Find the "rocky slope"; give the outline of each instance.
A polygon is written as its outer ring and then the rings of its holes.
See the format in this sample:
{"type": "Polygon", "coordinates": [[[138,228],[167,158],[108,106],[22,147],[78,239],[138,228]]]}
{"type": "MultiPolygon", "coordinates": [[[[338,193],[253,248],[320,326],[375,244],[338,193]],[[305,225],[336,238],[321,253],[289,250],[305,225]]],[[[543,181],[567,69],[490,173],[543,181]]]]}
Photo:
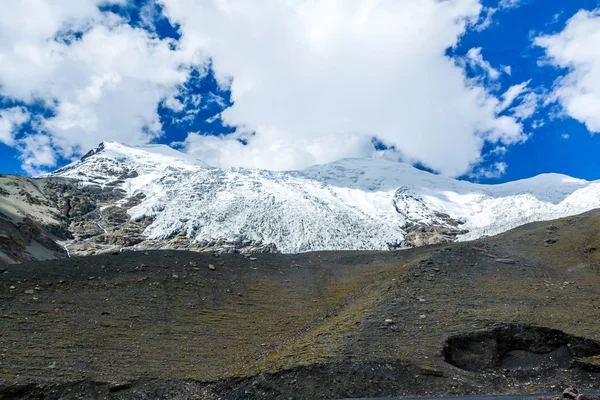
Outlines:
{"type": "Polygon", "coordinates": [[[497,234],[526,223],[577,214],[600,206],[600,182],[589,182],[555,174],[542,175],[531,179],[499,185],[480,185],[431,174],[403,164],[377,159],[350,159],[297,171],[280,172],[239,169],[217,169],[163,145],[133,147],[107,141],[78,161],[49,175],[35,179],[3,177],[0,195],[0,210],[7,244],[0,241],[0,263],[72,255],[85,255],[132,250],[167,249],[250,253],[273,252],[293,253],[322,250],[383,250],[470,239],[497,234]]]}
{"type": "Polygon", "coordinates": [[[570,385],[587,392],[600,388],[600,250],[600,213],[596,211],[556,221],[530,224],[491,238],[390,252],[323,252],[296,254],[260,254],[248,259],[244,255],[171,251],[129,252],[7,266],[0,269],[0,399],[263,399],[332,399],[403,396],[558,393],[570,385]]]}

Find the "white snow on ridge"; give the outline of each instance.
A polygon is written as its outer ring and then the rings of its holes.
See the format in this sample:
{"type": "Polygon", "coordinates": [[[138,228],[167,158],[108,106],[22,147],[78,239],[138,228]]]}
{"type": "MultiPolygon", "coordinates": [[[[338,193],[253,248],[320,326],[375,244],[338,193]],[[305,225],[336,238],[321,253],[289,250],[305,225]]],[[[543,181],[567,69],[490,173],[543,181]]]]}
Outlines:
{"type": "Polygon", "coordinates": [[[524,180],[497,185],[480,185],[428,173],[408,165],[379,159],[347,159],[329,164],[314,166],[302,171],[279,172],[241,169],[218,169],[163,145],[132,147],[107,141],[101,147],[79,161],[50,175],[80,179],[85,184],[116,185],[131,196],[141,193],[147,195],[142,203],[128,210],[132,218],[152,217],[154,222],[144,232],[150,239],[166,239],[182,233],[195,240],[240,239],[274,243],[280,251],[287,253],[320,250],[342,250],[387,249],[387,244],[404,239],[406,223],[430,225],[444,223],[437,214],[444,213],[465,223],[461,228],[469,231],[461,240],[497,234],[529,222],[554,219],[587,211],[600,206],[600,181],[589,182],[557,174],[547,174],[524,180]]]}

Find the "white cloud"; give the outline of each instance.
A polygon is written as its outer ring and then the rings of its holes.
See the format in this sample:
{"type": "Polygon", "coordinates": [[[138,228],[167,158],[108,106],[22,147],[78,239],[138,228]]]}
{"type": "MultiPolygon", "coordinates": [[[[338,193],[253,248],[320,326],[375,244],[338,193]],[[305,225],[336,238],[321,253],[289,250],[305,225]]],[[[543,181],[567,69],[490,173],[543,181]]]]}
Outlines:
{"type": "Polygon", "coordinates": [[[552,22],[547,25],[553,24],[559,22],[559,21],[562,16],[564,12],[565,11],[561,11],[553,15],[552,22]]]}
{"type": "Polygon", "coordinates": [[[545,48],[549,62],[556,66],[569,69],[568,74],[557,81],[553,93],[548,100],[558,102],[568,115],[585,124],[589,131],[595,133],[600,132],[600,53],[597,48],[600,41],[600,8],[592,12],[582,10],[569,20],[564,30],[558,34],[541,36],[535,39],[535,44],[545,48]]]}
{"type": "Polygon", "coordinates": [[[499,3],[499,7],[502,9],[508,9],[517,8],[524,4],[527,0],[501,0],[499,3]]]}
{"type": "Polygon", "coordinates": [[[266,0],[251,2],[239,0],[218,0],[200,2],[193,0],[161,0],[171,21],[181,24],[182,39],[179,47],[189,55],[205,54],[211,57],[219,80],[226,83],[232,78],[231,88],[234,105],[221,114],[225,122],[238,128],[237,135],[225,138],[207,138],[192,134],[188,140],[188,150],[214,164],[281,169],[301,168],[311,164],[328,162],[340,157],[362,157],[372,154],[371,137],[376,136],[386,144],[398,148],[408,160],[417,160],[445,174],[458,175],[466,172],[479,157],[485,140],[499,141],[507,144],[522,140],[522,126],[512,117],[498,117],[496,111],[499,101],[478,83],[467,79],[462,68],[445,55],[445,50],[457,44],[468,23],[477,20],[482,8],[478,0],[409,0],[387,1],[360,0],[296,1],[266,0]],[[244,136],[249,144],[245,147],[235,139],[244,136]]]}
{"type": "Polygon", "coordinates": [[[561,137],[566,140],[570,138],[570,135],[568,134],[562,134],[561,137]]]}
{"type": "Polygon", "coordinates": [[[144,143],[161,134],[161,127],[157,113],[157,105],[163,98],[170,97],[175,91],[175,86],[184,82],[189,74],[184,70],[178,70],[179,61],[176,53],[170,50],[168,42],[150,38],[145,31],[124,25],[111,29],[104,26],[96,26],[79,41],[65,49],[69,56],[58,62],[57,75],[53,80],[53,91],[47,96],[59,99],[58,115],[46,122],[46,126],[53,134],[53,142],[67,153],[79,145],[84,151],[96,145],[100,140],[118,140],[133,143],[144,143]],[[71,81],[76,80],[75,88],[62,80],[67,77],[66,70],[71,81]]]}
{"type": "Polygon", "coordinates": [[[22,166],[23,170],[30,175],[39,175],[44,167],[53,167],[56,163],[55,151],[52,147],[50,137],[40,134],[35,134],[25,137],[19,141],[19,146],[22,152],[20,157],[23,163],[22,166]]]}
{"type": "Polygon", "coordinates": [[[481,53],[482,48],[471,48],[467,53],[466,57],[469,64],[473,67],[478,67],[487,73],[490,79],[496,80],[500,77],[500,73],[497,69],[493,68],[489,62],[484,59],[481,53]]]}
{"type": "MultiPolygon", "coordinates": [[[[234,136],[208,137],[190,133],[185,148],[214,165],[293,169],[346,157],[366,157],[374,154],[370,139],[375,135],[386,145],[396,147],[405,160],[418,161],[447,175],[463,175],[478,160],[486,140],[504,146],[524,140],[521,125],[515,116],[498,116],[501,102],[478,80],[467,79],[464,69],[444,53],[457,44],[469,24],[476,24],[483,8],[478,0],[394,0],[260,0],[254,3],[241,0],[160,0],[170,20],[181,25],[182,40],[177,46],[146,31],[133,28],[114,15],[97,11],[101,0],[24,0],[7,7],[0,16],[0,94],[28,102],[39,98],[55,109],[56,116],[39,122],[40,133],[19,141],[25,166],[29,171],[52,166],[58,155],[69,158],[88,150],[104,139],[142,144],[162,134],[156,108],[160,102],[177,111],[183,105],[174,98],[180,84],[188,78],[188,67],[212,64],[221,85],[230,85],[234,105],[220,114],[224,122],[238,128],[234,136]],[[84,31],[83,37],[69,44],[53,40],[57,35],[67,39],[71,30],[84,31]]],[[[494,79],[500,74],[474,50],[470,59],[494,79]]],[[[206,100],[224,104],[220,97],[208,94],[206,100]]],[[[186,99],[185,105],[199,103],[200,97],[186,99]]],[[[150,8],[142,13],[147,24],[151,17],[150,8]]]]}
{"type": "Polygon", "coordinates": [[[541,96],[536,93],[531,91],[528,87],[530,80],[510,87],[502,96],[502,102],[497,110],[502,111],[506,110],[514,104],[516,100],[520,98],[520,103],[513,107],[509,110],[512,115],[519,120],[523,121],[532,117],[535,113],[541,100],[541,96]]]}
{"type": "Polygon", "coordinates": [[[485,168],[478,168],[470,175],[475,178],[483,178],[492,179],[499,178],[505,174],[508,166],[505,162],[496,162],[485,168]]]}
{"type": "Polygon", "coordinates": [[[533,129],[537,129],[543,127],[546,123],[547,122],[542,119],[538,120],[536,120],[532,122],[532,127],[533,129]]]}
{"type": "MultiPolygon", "coordinates": [[[[494,22],[494,15],[499,11],[504,11],[512,9],[518,8],[522,5],[529,0],[500,0],[497,7],[489,7],[485,8],[479,23],[475,25],[473,29],[478,32],[483,31],[491,26],[494,22]]],[[[509,75],[511,74],[510,67],[506,67],[509,69],[505,72],[509,75]]]]}
{"type": "Polygon", "coordinates": [[[28,112],[21,107],[15,107],[11,108],[0,110],[0,142],[10,146],[14,146],[15,142],[14,134],[16,129],[22,124],[29,120],[30,116],[28,112]]]}
{"type": "Polygon", "coordinates": [[[520,104],[512,108],[512,113],[517,119],[522,120],[526,120],[532,117],[535,113],[540,102],[540,96],[534,92],[530,92],[523,96],[523,99],[520,104]]]}
{"type": "Polygon", "coordinates": [[[511,66],[504,66],[503,69],[506,74],[510,76],[511,74],[512,76],[512,70],[511,66]]]}
{"type": "Polygon", "coordinates": [[[489,154],[496,155],[504,155],[506,154],[508,150],[506,147],[502,146],[498,146],[489,152],[491,153],[489,154]]]}
{"type": "Polygon", "coordinates": [[[185,105],[179,100],[173,96],[170,97],[164,100],[163,105],[168,108],[176,112],[178,112],[182,111],[185,107],[185,105]]]}
{"type": "Polygon", "coordinates": [[[509,88],[502,96],[502,102],[499,106],[499,111],[502,111],[510,107],[517,98],[519,96],[524,92],[525,92],[528,85],[530,81],[528,81],[520,84],[514,85],[509,88]]]}
{"type": "MultiPolygon", "coordinates": [[[[48,132],[50,136],[41,136],[21,142],[26,167],[30,170],[40,166],[50,167],[57,154],[68,158],[85,152],[104,140],[114,140],[132,143],[145,143],[162,133],[157,113],[157,104],[177,91],[175,86],[187,80],[188,72],[180,67],[183,55],[170,49],[171,41],[158,39],[144,30],[133,28],[114,14],[99,12],[98,4],[108,2],[97,0],[23,0],[3,8],[0,18],[0,94],[27,102],[41,100],[56,113],[55,117],[40,121],[39,130],[48,132]],[[80,40],[69,34],[72,30],[85,32],[80,40]],[[54,40],[56,36],[73,40],[70,45],[61,40],[54,40]],[[39,151],[43,141],[45,151],[39,151]],[[56,152],[49,158],[49,151],[56,152]]],[[[114,0],[110,3],[122,3],[126,0],[114,0]]]]}
{"type": "Polygon", "coordinates": [[[493,18],[494,14],[498,11],[498,8],[486,8],[482,14],[482,17],[480,18],[480,22],[472,28],[478,32],[480,32],[486,29],[491,26],[493,22],[493,18]]]}

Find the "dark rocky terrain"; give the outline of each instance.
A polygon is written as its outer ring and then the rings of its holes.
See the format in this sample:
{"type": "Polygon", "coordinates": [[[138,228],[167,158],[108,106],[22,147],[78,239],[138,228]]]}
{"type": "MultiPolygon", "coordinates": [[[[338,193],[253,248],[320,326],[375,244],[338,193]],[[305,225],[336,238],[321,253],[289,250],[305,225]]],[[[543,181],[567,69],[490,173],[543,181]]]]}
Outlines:
{"type": "Polygon", "coordinates": [[[0,266],[14,263],[67,258],[71,255],[83,256],[110,253],[117,251],[172,250],[187,250],[200,252],[243,253],[278,252],[275,245],[258,241],[220,240],[194,241],[182,234],[165,240],[148,240],[143,231],[152,221],[148,219],[132,220],[126,211],[143,201],[144,195],[140,193],[126,198],[124,191],[117,186],[123,181],[118,179],[106,185],[84,184],[76,179],[56,177],[32,178],[13,175],[0,175],[0,266]]]}
{"type": "Polygon", "coordinates": [[[162,251],[120,253],[0,267],[0,399],[159,399],[292,399],[528,393],[557,393],[570,386],[589,391],[600,388],[600,251],[600,212],[594,211],[579,216],[525,226],[493,238],[393,252],[326,252],[295,255],[263,254],[247,257],[242,255],[162,251]]]}

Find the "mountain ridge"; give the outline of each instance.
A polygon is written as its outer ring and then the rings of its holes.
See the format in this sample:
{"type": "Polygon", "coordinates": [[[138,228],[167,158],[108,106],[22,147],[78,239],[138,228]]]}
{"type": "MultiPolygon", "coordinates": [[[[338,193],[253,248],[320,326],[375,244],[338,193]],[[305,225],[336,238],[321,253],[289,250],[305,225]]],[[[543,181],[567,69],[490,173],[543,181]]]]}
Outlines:
{"type": "Polygon", "coordinates": [[[60,181],[63,193],[49,193],[57,213],[63,213],[60,225],[71,233],[69,239],[59,241],[73,255],[86,255],[104,252],[152,249],[182,249],[249,253],[269,251],[292,253],[326,250],[381,250],[413,247],[443,242],[470,240],[498,234],[529,222],[549,220],[577,214],[600,207],[600,181],[590,182],[559,174],[545,174],[523,180],[494,185],[484,185],[458,180],[416,169],[409,165],[381,159],[347,159],[294,171],[273,171],[238,168],[221,169],[164,145],[130,146],[115,142],[104,142],[76,162],[38,178],[40,182],[60,181]],[[81,207],[73,216],[60,210],[74,208],[81,207]]]}

